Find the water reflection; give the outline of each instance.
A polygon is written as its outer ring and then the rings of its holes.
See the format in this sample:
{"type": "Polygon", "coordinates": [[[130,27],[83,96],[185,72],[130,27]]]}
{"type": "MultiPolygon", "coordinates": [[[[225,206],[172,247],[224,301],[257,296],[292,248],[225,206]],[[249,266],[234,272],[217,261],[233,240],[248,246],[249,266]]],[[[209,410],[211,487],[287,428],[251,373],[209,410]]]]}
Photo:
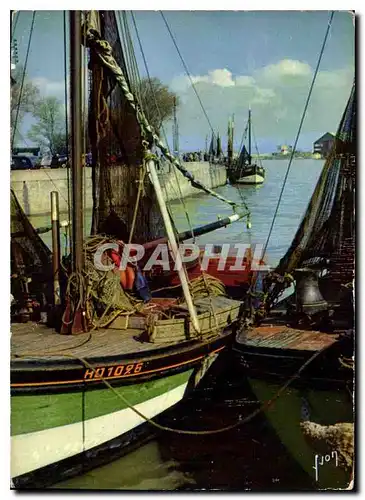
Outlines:
{"type": "MultiPolygon", "coordinates": [[[[316,489],[314,481],[292,457],[280,440],[269,421],[262,413],[252,421],[222,434],[202,436],[163,432],[154,437],[153,441],[113,463],[54,486],[66,488],[153,490],[206,490],[239,491],[248,490],[257,491],[306,490],[316,489]]],[[[161,423],[176,429],[180,428],[194,430],[216,429],[238,422],[258,407],[259,403],[242,372],[232,361],[230,353],[220,356],[198,390],[190,397],[163,416],[161,423]]]]}

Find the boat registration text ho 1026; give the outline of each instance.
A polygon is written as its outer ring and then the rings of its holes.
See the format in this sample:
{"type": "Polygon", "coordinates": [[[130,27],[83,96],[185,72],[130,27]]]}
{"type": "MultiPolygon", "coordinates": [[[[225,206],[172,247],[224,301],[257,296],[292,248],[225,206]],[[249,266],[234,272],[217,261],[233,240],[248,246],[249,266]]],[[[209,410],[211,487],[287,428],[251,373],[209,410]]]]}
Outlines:
{"type": "Polygon", "coordinates": [[[129,376],[140,373],[143,367],[143,363],[136,363],[132,364],[120,365],[105,367],[98,367],[94,369],[86,369],[84,376],[84,380],[92,380],[104,378],[120,377],[124,377],[129,376]]]}

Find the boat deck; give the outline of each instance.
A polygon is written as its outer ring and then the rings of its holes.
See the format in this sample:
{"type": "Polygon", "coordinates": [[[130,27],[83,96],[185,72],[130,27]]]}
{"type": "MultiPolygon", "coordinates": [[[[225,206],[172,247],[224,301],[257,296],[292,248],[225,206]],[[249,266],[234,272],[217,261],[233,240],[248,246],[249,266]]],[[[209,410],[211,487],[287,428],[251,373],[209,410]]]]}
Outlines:
{"type": "Polygon", "coordinates": [[[248,347],[257,348],[280,349],[300,351],[308,351],[315,352],[332,345],[338,341],[338,335],[334,334],[329,334],[315,331],[289,327],[283,322],[273,322],[271,323],[268,322],[242,333],[237,339],[238,342],[248,347]]]}
{"type": "MultiPolygon", "coordinates": [[[[126,355],[136,353],[141,353],[161,349],[161,344],[156,344],[149,342],[144,342],[139,339],[141,335],[141,330],[133,329],[115,329],[111,328],[83,333],[75,335],[62,335],[55,332],[55,330],[46,326],[31,322],[23,324],[19,323],[12,324],[11,328],[12,332],[11,339],[11,358],[34,358],[40,355],[47,360],[47,353],[50,359],[63,359],[71,354],[78,357],[85,357],[110,356],[121,351],[126,355]]],[[[174,342],[163,344],[167,347],[174,344],[174,342]]]]}
{"type": "MultiPolygon", "coordinates": [[[[194,303],[201,328],[202,338],[193,335],[185,323],[188,312],[185,303],[180,304],[177,309],[180,313],[180,319],[175,318],[164,321],[156,321],[157,325],[161,323],[160,335],[155,338],[146,334],[147,322],[146,317],[137,314],[129,317],[121,316],[115,319],[108,328],[72,335],[59,334],[53,329],[41,324],[31,322],[25,323],[12,323],[11,328],[11,356],[12,360],[37,358],[58,360],[72,356],[80,358],[84,357],[91,358],[114,356],[120,352],[127,357],[131,357],[157,354],[157,351],[165,350],[175,346],[182,351],[197,342],[204,345],[215,339],[226,337],[224,330],[237,318],[241,302],[221,296],[197,299],[194,303]]],[[[163,303],[171,301],[171,299],[163,299],[163,303]]]]}

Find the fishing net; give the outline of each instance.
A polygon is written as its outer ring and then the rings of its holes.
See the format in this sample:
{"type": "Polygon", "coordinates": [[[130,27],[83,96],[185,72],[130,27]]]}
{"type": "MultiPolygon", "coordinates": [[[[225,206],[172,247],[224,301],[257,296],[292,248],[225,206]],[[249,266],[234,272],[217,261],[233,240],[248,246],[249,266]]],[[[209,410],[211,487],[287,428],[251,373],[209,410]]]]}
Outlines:
{"type": "MultiPolygon", "coordinates": [[[[153,189],[143,165],[144,151],[140,126],[137,121],[135,112],[125,98],[122,90],[115,80],[115,76],[103,65],[92,47],[90,47],[90,80],[89,131],[93,184],[93,201],[92,234],[104,233],[128,241],[132,226],[134,227],[133,242],[140,243],[159,238],[164,234],[163,223],[153,189]],[[133,224],[136,201],[140,199],[137,209],[135,222],[133,224]]],[[[133,88],[128,77],[126,61],[124,55],[129,47],[123,47],[119,38],[117,22],[114,11],[99,11],[99,15],[95,12],[90,14],[88,21],[89,28],[100,33],[102,39],[109,43],[116,61],[122,70],[130,88],[133,88]]]]}
{"type": "Polygon", "coordinates": [[[47,281],[52,282],[51,253],[29,221],[21,207],[12,189],[11,194],[10,212],[11,218],[10,222],[11,232],[11,257],[12,293],[16,299],[22,300],[23,292],[22,281],[26,279],[29,280],[29,291],[32,293],[42,292],[48,295],[49,291],[46,285],[47,281]]]}
{"type": "MultiPolygon", "coordinates": [[[[98,235],[87,239],[84,244],[85,266],[85,270],[88,285],[86,294],[87,314],[89,323],[94,327],[102,328],[106,326],[114,319],[122,313],[130,314],[139,309],[141,301],[124,291],[121,285],[119,273],[114,270],[106,271],[97,269],[94,263],[94,256],[97,249],[106,242],[111,243],[116,243],[116,240],[111,240],[98,235]]],[[[106,265],[114,263],[106,253],[104,253],[104,264],[106,265]]]]}
{"type": "Polygon", "coordinates": [[[281,274],[289,273],[297,267],[314,266],[328,271],[326,278],[328,282],[344,285],[351,283],[354,277],[355,219],[355,184],[356,162],[356,108],[355,87],[354,83],[348,102],[335,138],[333,148],[325,164],[303,219],[289,249],[280,262],[276,271],[281,274]]]}

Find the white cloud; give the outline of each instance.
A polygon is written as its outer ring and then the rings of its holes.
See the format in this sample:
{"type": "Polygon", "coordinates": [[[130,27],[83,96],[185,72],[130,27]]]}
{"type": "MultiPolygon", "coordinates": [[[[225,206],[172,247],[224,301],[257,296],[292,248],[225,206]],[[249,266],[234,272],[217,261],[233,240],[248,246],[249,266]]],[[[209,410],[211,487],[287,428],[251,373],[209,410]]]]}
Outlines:
{"type": "MultiPolygon", "coordinates": [[[[32,83],[36,85],[39,89],[41,96],[54,96],[60,99],[64,100],[65,92],[65,83],[63,80],[57,81],[50,80],[44,77],[37,77],[32,79],[32,83]]],[[[68,86],[68,81],[67,84],[68,86]]]]}
{"type": "Polygon", "coordinates": [[[275,64],[268,65],[258,72],[261,76],[267,80],[272,81],[276,81],[290,77],[310,77],[312,74],[312,68],[306,63],[296,60],[288,59],[284,59],[275,64]]]}
{"type": "Polygon", "coordinates": [[[232,78],[232,73],[228,70],[225,68],[223,69],[217,69],[209,72],[209,83],[223,87],[230,87],[235,85],[235,83],[232,78]]]}
{"type": "Polygon", "coordinates": [[[230,87],[235,85],[235,82],[233,81],[232,74],[228,69],[224,68],[225,69],[217,69],[209,71],[207,75],[191,75],[190,78],[187,76],[181,76],[177,77],[172,81],[171,86],[175,91],[183,90],[187,89],[191,84],[191,80],[195,86],[198,83],[203,82],[223,87],[230,87]]]}
{"type": "MultiPolygon", "coordinates": [[[[285,59],[257,70],[251,75],[234,75],[226,68],[212,70],[202,75],[194,75],[192,79],[206,111],[214,128],[220,131],[223,136],[226,132],[228,117],[234,113],[236,121],[236,129],[238,136],[244,129],[247,118],[247,110],[251,105],[256,136],[261,137],[275,137],[286,142],[295,138],[314,72],[310,65],[302,61],[285,59]]],[[[310,103],[303,126],[302,132],[320,133],[336,129],[349,95],[353,78],[353,66],[331,71],[319,71],[310,103]]],[[[182,101],[179,111],[179,126],[181,135],[205,137],[210,130],[188,78],[183,75],[174,79],[171,86],[180,94],[182,101]]]]}
{"type": "Polygon", "coordinates": [[[252,76],[248,76],[244,75],[243,76],[239,76],[235,78],[235,81],[236,85],[241,86],[251,86],[255,85],[255,80],[252,76]]]}

